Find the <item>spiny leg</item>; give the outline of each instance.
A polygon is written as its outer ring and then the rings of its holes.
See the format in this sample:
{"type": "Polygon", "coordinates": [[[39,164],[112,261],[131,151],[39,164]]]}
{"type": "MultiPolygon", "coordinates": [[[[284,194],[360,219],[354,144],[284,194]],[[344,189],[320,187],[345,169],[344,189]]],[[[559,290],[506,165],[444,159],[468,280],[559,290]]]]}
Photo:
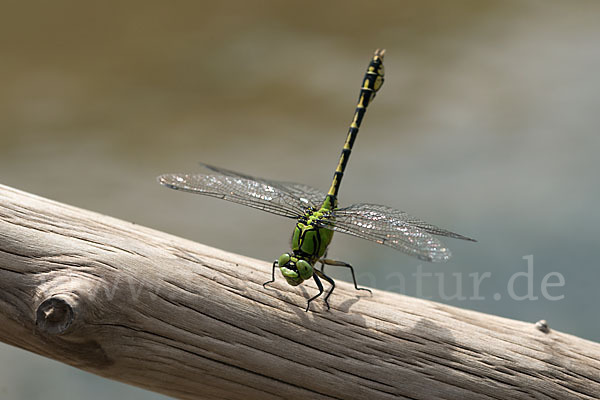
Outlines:
{"type": "Polygon", "coordinates": [[[324,264],[323,260],[326,259],[328,253],[328,249],[326,249],[325,254],[324,252],[323,257],[317,262],[320,262],[321,266],[321,272],[324,273],[325,262],[324,264]]]}
{"type": "Polygon", "coordinates": [[[278,261],[276,259],[273,263],[272,272],[272,279],[269,281],[263,283],[263,287],[266,287],[266,285],[274,282],[275,280],[275,272],[277,265],[278,261]]]}
{"type": "MultiPolygon", "coordinates": [[[[319,293],[308,300],[306,310],[305,309],[306,313],[309,309],[311,301],[312,301],[322,295],[323,291],[324,291],[323,286],[316,274],[314,274],[313,277],[316,283],[319,290],[319,293]]],[[[328,307],[329,310],[329,305],[326,303],[328,307]]]]}
{"type": "Polygon", "coordinates": [[[326,296],[324,300],[326,304],[328,309],[330,309],[329,302],[328,304],[328,299],[332,293],[335,288],[335,283],[333,279],[326,275],[321,271],[317,270],[315,270],[315,277],[317,275],[326,280],[326,281],[330,283],[331,287],[326,296]]]}
{"type": "Polygon", "coordinates": [[[328,259],[323,259],[319,260],[322,265],[321,272],[323,272],[324,267],[326,264],[329,265],[345,267],[350,269],[352,275],[354,286],[356,290],[364,290],[370,292],[368,293],[372,293],[370,289],[365,288],[361,288],[357,286],[357,283],[354,270],[352,266],[350,264],[340,261],[328,259]]]}

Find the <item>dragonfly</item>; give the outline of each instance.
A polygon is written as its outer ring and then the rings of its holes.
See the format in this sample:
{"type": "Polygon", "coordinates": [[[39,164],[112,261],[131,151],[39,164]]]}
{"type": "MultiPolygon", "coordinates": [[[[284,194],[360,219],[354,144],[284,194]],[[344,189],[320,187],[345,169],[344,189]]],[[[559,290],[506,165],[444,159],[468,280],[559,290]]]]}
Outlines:
{"type": "Polygon", "coordinates": [[[430,262],[446,262],[451,256],[451,251],[435,236],[441,236],[470,241],[474,239],[440,228],[396,209],[381,205],[365,203],[354,204],[346,207],[338,207],[338,193],[345,169],[366,110],[385,81],[383,61],[385,50],[377,50],[371,60],[363,79],[358,101],[328,193],[304,184],[260,178],[202,163],[206,173],[196,174],[165,174],[158,177],[159,183],[169,188],[222,199],[296,220],[291,241],[291,251],[285,252],[272,263],[271,280],[264,283],[263,287],[275,281],[277,267],[289,285],[296,286],[312,278],[320,292],[308,299],[306,308],[308,312],[311,303],[325,292],[321,279],[331,284],[324,300],[325,304],[330,310],[329,299],[335,288],[335,281],[325,273],[325,265],[347,267],[351,273],[355,290],[370,290],[358,286],[353,266],[348,263],[327,258],[326,254],[335,232],[340,232],[378,243],[430,262]]]}

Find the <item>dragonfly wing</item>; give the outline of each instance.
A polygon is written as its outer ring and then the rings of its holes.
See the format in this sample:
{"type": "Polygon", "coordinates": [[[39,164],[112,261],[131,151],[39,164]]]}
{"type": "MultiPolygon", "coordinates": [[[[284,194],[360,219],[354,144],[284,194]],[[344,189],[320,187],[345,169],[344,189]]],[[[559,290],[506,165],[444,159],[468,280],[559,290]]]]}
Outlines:
{"type": "Polygon", "coordinates": [[[464,236],[442,229],[427,223],[404,212],[384,206],[379,205],[362,203],[339,209],[334,210],[329,218],[320,221],[320,225],[327,228],[376,242],[393,248],[427,261],[438,262],[447,261],[451,255],[450,251],[433,235],[439,235],[468,240],[474,240],[464,236]]]}
{"type": "Polygon", "coordinates": [[[349,209],[365,209],[368,211],[374,211],[382,213],[382,214],[392,216],[400,221],[406,222],[406,223],[419,228],[427,232],[435,235],[476,242],[476,240],[444,229],[428,223],[405,212],[391,208],[386,206],[369,204],[357,204],[346,208],[349,209]]]}
{"type": "Polygon", "coordinates": [[[214,166],[208,164],[200,163],[201,166],[209,170],[218,174],[246,179],[260,182],[279,189],[300,200],[304,204],[305,208],[313,207],[318,209],[325,199],[326,194],[320,190],[307,185],[291,182],[271,180],[262,178],[255,177],[230,170],[214,166]]]}
{"type": "Polygon", "coordinates": [[[297,218],[304,214],[307,209],[318,206],[325,199],[325,194],[309,186],[293,183],[268,180],[205,164],[200,164],[207,170],[207,174],[165,174],[158,177],[159,183],[173,189],[219,198],[279,215],[292,218],[297,218]]]}
{"type": "Polygon", "coordinates": [[[279,188],[260,181],[227,175],[217,174],[165,174],[158,177],[159,183],[170,188],[222,199],[290,218],[297,218],[304,214],[306,207],[302,200],[279,188]]]}
{"type": "Polygon", "coordinates": [[[327,194],[318,189],[312,187],[307,185],[290,182],[277,181],[273,181],[273,183],[277,184],[284,188],[290,193],[308,204],[312,207],[318,209],[325,199],[327,194]]]}

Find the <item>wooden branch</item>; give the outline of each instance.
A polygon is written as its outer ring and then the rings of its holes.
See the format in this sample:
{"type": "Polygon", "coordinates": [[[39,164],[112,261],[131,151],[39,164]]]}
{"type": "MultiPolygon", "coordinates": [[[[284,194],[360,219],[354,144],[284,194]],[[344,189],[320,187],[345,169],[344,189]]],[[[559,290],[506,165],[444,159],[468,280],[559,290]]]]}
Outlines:
{"type": "Polygon", "coordinates": [[[322,301],[314,301],[313,312],[304,312],[307,298],[317,290],[313,285],[291,288],[280,276],[272,288],[264,289],[261,284],[270,278],[271,264],[231,254],[153,230],[0,186],[0,340],[103,376],[183,399],[274,399],[285,398],[386,399],[399,398],[422,399],[538,399],[600,398],[600,344],[530,324],[375,290],[372,297],[357,292],[342,281],[331,299],[332,310],[326,311],[322,301]]]}

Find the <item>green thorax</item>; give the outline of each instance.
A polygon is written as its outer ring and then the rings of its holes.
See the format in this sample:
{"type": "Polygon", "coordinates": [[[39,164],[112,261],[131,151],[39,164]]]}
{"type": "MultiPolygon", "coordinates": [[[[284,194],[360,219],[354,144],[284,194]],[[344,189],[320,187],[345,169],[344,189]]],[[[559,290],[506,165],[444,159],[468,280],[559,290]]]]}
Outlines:
{"type": "Polygon", "coordinates": [[[314,211],[310,211],[300,218],[297,223],[292,238],[292,249],[295,256],[305,259],[312,265],[318,260],[323,257],[333,237],[333,231],[329,229],[317,226],[317,221],[328,218],[329,212],[333,207],[332,200],[334,204],[336,199],[329,199],[329,195],[320,210],[314,211]]]}

